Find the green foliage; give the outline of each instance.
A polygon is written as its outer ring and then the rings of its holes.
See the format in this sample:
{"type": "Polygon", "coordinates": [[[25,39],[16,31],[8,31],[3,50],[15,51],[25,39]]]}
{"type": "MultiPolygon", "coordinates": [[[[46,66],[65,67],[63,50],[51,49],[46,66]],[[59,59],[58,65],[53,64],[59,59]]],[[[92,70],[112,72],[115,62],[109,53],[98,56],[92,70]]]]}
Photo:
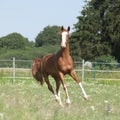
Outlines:
{"type": "Polygon", "coordinates": [[[95,69],[104,70],[110,70],[118,67],[117,64],[117,60],[116,62],[115,57],[112,56],[108,54],[109,55],[103,55],[95,58],[95,64],[94,65],[95,69]],[[104,64],[103,65],[103,63],[104,63],[104,64]]]}
{"type": "Polygon", "coordinates": [[[37,47],[38,42],[28,41],[29,40],[21,35],[21,34],[17,33],[13,33],[6,35],[8,36],[2,37],[0,39],[0,59],[12,59],[14,57],[17,59],[31,60],[32,59],[35,57],[40,57],[40,58],[49,53],[56,53],[54,52],[58,51],[60,44],[57,43],[60,43],[60,39],[58,35],[58,31],[60,31],[60,28],[57,26],[51,26],[53,27],[47,26],[48,27],[44,28],[44,31],[40,33],[40,36],[38,35],[37,38],[38,41],[39,37],[41,38],[41,36],[44,36],[42,47],[40,44],[40,46],[38,45],[37,47]]]}
{"type": "Polygon", "coordinates": [[[58,34],[60,31],[60,27],[56,26],[48,26],[46,27],[45,27],[43,31],[38,34],[35,40],[35,45],[36,47],[40,47],[44,45],[51,45],[49,44],[53,45],[57,45],[56,44],[58,45],[60,42],[60,38],[58,34]]]}
{"type": "Polygon", "coordinates": [[[118,51],[120,51],[120,28],[120,8],[119,10],[120,1],[118,0],[95,0],[91,0],[91,1],[87,3],[87,4],[84,8],[81,13],[83,15],[76,17],[78,18],[78,22],[74,25],[76,31],[72,34],[71,39],[76,42],[79,46],[79,52],[78,49],[74,49],[78,52],[75,52],[72,47],[71,48],[73,52],[72,54],[77,53],[79,53],[74,55],[80,58],[82,58],[81,57],[86,60],[93,60],[93,59],[102,55],[106,55],[109,54],[113,56],[119,61],[120,59],[120,55],[118,51]]]}
{"type": "Polygon", "coordinates": [[[15,50],[11,49],[1,49],[0,55],[0,59],[12,59],[14,57],[19,60],[23,60],[21,59],[26,60],[31,60],[35,57],[40,57],[40,58],[49,53],[57,53],[55,52],[59,50],[59,46],[57,45],[53,45],[55,46],[51,45],[46,46],[48,45],[44,46],[35,48],[37,47],[30,47],[32,48],[29,47],[25,49],[19,49],[15,50]]]}
{"type": "Polygon", "coordinates": [[[27,38],[24,38],[23,36],[18,33],[12,33],[4,37],[0,38],[0,48],[14,49],[23,49],[27,46],[29,46],[29,42],[27,38]]]}
{"type": "Polygon", "coordinates": [[[109,55],[103,55],[95,58],[94,60],[97,62],[112,63],[116,63],[118,62],[114,59],[116,58],[112,56],[108,54],[109,55]]]}
{"type": "Polygon", "coordinates": [[[77,61],[81,60],[81,50],[79,44],[77,40],[73,38],[74,39],[70,38],[70,51],[71,55],[75,61],[77,61]],[[79,51],[79,52],[78,53],[78,51],[79,51]]]}

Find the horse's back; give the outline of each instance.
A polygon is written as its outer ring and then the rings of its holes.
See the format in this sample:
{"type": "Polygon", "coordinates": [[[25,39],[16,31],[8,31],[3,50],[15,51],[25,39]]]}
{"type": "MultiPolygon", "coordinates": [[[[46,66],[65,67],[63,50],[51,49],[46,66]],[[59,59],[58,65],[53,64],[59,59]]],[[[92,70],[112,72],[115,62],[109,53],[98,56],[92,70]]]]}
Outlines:
{"type": "Polygon", "coordinates": [[[49,75],[53,75],[52,76],[56,74],[57,70],[57,63],[56,65],[57,61],[56,63],[56,58],[55,54],[49,54],[45,56],[42,58],[42,68],[45,74],[49,75]]]}

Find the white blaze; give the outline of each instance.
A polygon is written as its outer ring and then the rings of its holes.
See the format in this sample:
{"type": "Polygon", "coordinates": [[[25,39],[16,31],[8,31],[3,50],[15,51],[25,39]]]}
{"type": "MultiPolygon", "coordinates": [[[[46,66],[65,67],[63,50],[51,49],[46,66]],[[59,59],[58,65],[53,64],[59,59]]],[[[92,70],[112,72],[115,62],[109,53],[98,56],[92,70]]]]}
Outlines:
{"type": "Polygon", "coordinates": [[[66,38],[68,34],[67,32],[63,32],[62,35],[62,39],[61,46],[65,48],[66,46],[66,38]]]}

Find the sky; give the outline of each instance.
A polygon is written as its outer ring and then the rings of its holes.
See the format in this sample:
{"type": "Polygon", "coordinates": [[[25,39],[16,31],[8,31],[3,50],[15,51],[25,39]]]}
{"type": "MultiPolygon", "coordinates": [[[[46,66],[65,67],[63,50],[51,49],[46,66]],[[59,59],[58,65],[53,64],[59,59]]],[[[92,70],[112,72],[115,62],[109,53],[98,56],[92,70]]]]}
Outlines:
{"type": "Polygon", "coordinates": [[[78,15],[79,17],[82,10],[86,3],[84,1],[86,0],[0,0],[0,37],[2,37],[14,32],[20,33],[22,35],[27,38],[31,41],[34,41],[36,37],[45,27],[49,25],[52,26],[54,25],[67,27],[70,26],[73,31],[73,24],[77,23],[78,22],[77,17],[78,15]]]}

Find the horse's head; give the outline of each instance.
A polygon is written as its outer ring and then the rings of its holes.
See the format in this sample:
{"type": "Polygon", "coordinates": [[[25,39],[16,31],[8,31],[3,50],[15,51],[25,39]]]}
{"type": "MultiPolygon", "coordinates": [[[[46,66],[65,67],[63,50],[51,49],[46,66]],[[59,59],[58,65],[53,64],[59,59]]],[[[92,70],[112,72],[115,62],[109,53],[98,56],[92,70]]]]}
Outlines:
{"type": "Polygon", "coordinates": [[[64,29],[63,25],[61,28],[61,38],[62,36],[61,46],[62,48],[66,48],[66,46],[68,42],[68,40],[70,28],[69,25],[67,29],[64,29]]]}

